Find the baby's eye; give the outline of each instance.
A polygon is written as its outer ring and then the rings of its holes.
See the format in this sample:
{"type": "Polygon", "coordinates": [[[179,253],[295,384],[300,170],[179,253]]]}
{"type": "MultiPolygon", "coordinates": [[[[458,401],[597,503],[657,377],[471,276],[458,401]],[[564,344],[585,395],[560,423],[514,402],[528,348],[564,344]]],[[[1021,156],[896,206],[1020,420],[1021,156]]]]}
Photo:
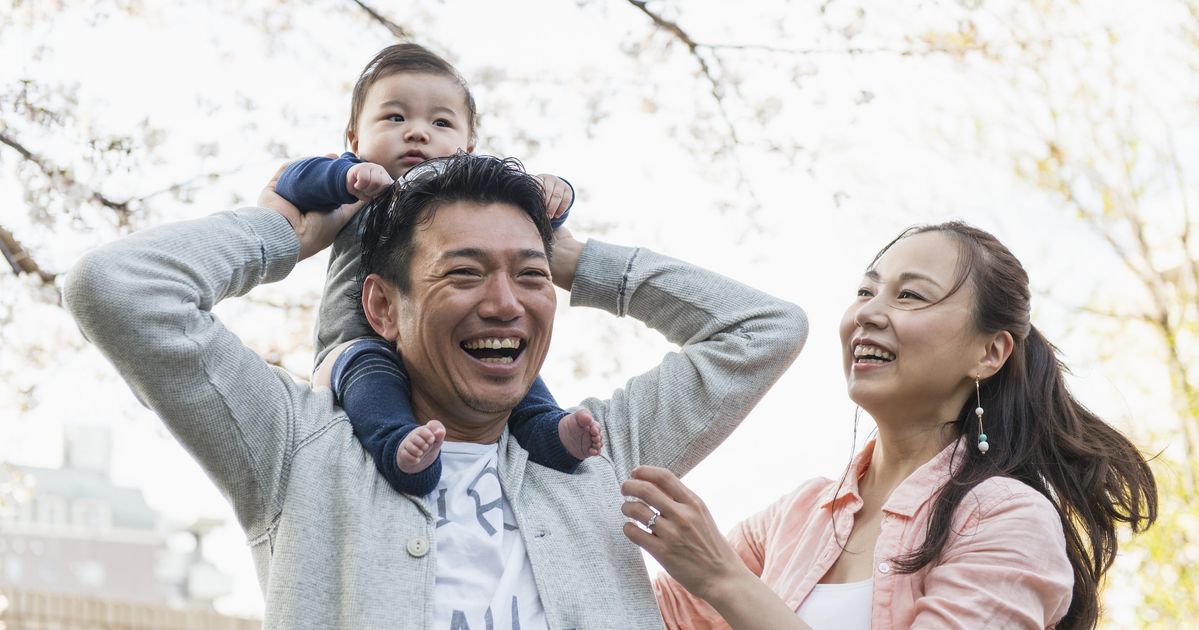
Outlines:
{"type": "Polygon", "coordinates": [[[452,123],[446,119],[438,119],[434,121],[434,126],[441,127],[445,127],[447,128],[452,127],[452,123]]]}
{"type": "Polygon", "coordinates": [[[386,120],[388,121],[397,123],[404,122],[404,116],[397,114],[392,114],[387,116],[386,120]]]}

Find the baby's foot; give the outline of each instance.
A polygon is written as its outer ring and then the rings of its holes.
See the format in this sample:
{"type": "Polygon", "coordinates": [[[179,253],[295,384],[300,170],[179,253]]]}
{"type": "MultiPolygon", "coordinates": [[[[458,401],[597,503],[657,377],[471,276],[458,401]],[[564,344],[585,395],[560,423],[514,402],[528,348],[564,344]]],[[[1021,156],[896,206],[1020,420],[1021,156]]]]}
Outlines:
{"type": "Polygon", "coordinates": [[[580,460],[593,456],[599,455],[603,442],[600,431],[600,426],[587,409],[581,409],[565,416],[559,421],[558,431],[561,441],[571,455],[580,460]]]}
{"type": "Polygon", "coordinates": [[[432,419],[425,425],[417,428],[408,433],[397,448],[396,461],[398,467],[404,474],[415,474],[421,472],[430,466],[436,459],[444,442],[446,431],[442,423],[432,419]]]}

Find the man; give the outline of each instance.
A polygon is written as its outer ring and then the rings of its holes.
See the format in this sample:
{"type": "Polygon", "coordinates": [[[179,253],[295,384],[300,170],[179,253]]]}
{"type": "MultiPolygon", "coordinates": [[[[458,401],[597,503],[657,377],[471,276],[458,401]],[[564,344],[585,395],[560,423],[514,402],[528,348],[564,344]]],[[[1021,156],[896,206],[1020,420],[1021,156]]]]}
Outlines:
{"type": "Polygon", "coordinates": [[[537,226],[537,212],[506,196],[529,177],[511,161],[461,154],[432,180],[445,194],[426,208],[427,220],[413,226],[410,250],[390,252],[408,258],[408,293],[384,285],[366,293],[367,312],[377,330],[389,316],[403,342],[415,408],[439,415],[450,436],[465,447],[494,448],[501,506],[478,499],[480,525],[494,508],[512,519],[489,520],[492,530],[517,533],[502,567],[482,567],[454,550],[453,535],[442,536],[437,501],[394,492],[378,474],[328,391],[312,389],[267,364],[212,317],[215,302],[287,276],[295,262],[328,246],[350,217],[348,211],[301,214],[266,187],[257,208],[151,229],[91,252],[78,263],[65,288],[66,302],[83,330],[197,459],[230,500],[251,544],[265,598],[267,628],[466,628],[519,627],[529,613],[552,628],[662,628],[662,623],[638,549],[623,537],[619,485],[637,465],[653,463],[683,475],[723,440],[795,358],[806,336],[806,321],[800,309],[712,273],[644,250],[576,240],[560,229],[551,253],[537,226]],[[604,427],[604,450],[571,476],[527,463],[526,454],[503,429],[505,415],[538,373],[549,341],[554,302],[524,274],[544,273],[546,266],[555,284],[571,291],[571,303],[636,317],[683,347],[605,400],[590,398],[582,403],[604,427]],[[468,336],[493,332],[504,321],[503,333],[527,337],[527,356],[502,375],[469,363],[460,342],[468,336]],[[511,607],[488,605],[481,620],[441,614],[452,585],[473,582],[512,592],[511,607]],[[438,288],[439,277],[480,275],[486,287],[480,292],[438,288]],[[471,259],[486,269],[444,263],[471,259]],[[382,309],[370,306],[374,294],[388,302],[382,309]]]}

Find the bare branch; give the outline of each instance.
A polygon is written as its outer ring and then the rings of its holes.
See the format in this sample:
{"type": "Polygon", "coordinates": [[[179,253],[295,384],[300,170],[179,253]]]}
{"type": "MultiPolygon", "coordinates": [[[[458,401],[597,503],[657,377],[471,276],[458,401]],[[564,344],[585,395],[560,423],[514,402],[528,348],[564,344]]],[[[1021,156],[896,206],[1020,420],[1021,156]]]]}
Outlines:
{"type": "Polygon", "coordinates": [[[720,80],[716,77],[708,62],[699,51],[700,45],[674,21],[668,20],[647,8],[647,0],[626,0],[651,19],[656,26],[668,32],[687,47],[690,54],[697,62],[701,72],[711,86],[711,92],[722,117],[728,128],[733,146],[739,144],[736,128],[729,114],[726,109],[720,80]]]}
{"type": "Polygon", "coordinates": [[[402,41],[411,41],[412,37],[408,31],[398,24],[382,15],[377,11],[360,0],[350,0],[356,5],[368,14],[370,18],[384,26],[393,36],[402,41]]]}
{"type": "Polygon", "coordinates": [[[10,231],[0,225],[0,252],[17,275],[26,274],[33,274],[38,276],[44,284],[52,286],[57,275],[43,270],[23,246],[18,242],[10,231]]]}
{"type": "Polygon", "coordinates": [[[846,55],[851,56],[874,55],[891,55],[901,57],[909,57],[928,56],[942,54],[960,55],[967,52],[987,52],[987,47],[981,44],[956,48],[952,50],[933,47],[922,49],[901,49],[884,47],[876,48],[849,47],[845,48],[794,48],[756,44],[713,44],[697,43],[696,47],[708,50],[755,51],[802,56],[823,55],[846,55]]]}
{"type": "MultiPolygon", "coordinates": [[[[33,164],[53,182],[57,182],[61,188],[83,188],[79,183],[67,170],[53,166],[48,161],[29,150],[4,130],[0,130],[0,143],[8,146],[17,152],[27,161],[33,164]]],[[[135,200],[117,201],[109,198],[100,192],[92,190],[90,198],[94,201],[115,211],[121,224],[127,226],[130,212],[130,203],[135,200]]]]}

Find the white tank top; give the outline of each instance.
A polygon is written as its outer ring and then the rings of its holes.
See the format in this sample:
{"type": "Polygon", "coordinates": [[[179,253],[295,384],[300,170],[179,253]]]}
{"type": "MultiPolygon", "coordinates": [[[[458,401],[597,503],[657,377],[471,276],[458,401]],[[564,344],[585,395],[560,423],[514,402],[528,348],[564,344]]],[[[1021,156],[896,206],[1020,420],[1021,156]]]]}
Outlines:
{"type": "Polygon", "coordinates": [[[817,584],[798,609],[797,614],[803,621],[816,630],[868,630],[870,623],[872,600],[872,579],[862,581],[838,584],[817,584]]]}

